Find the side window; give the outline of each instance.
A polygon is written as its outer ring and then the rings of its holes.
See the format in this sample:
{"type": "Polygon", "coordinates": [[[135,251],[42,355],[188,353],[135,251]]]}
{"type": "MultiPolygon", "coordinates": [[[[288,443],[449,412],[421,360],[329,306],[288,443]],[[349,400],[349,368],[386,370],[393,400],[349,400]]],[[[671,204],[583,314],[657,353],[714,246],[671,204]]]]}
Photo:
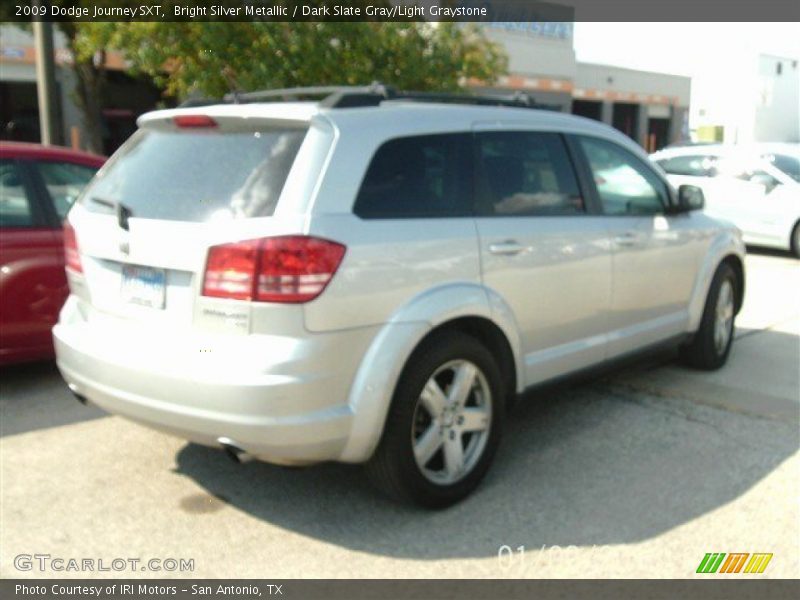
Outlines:
{"type": "Polygon", "coordinates": [[[476,135],[479,182],[476,190],[477,214],[484,216],[538,216],[582,214],[585,209],[573,168],[561,136],[554,133],[516,132],[484,132],[476,135]]]}
{"type": "Polygon", "coordinates": [[[800,183],[800,158],[798,158],[786,155],[775,154],[773,155],[765,155],[763,158],[773,164],[777,168],[789,176],[796,181],[800,183]]]}
{"type": "Polygon", "coordinates": [[[14,160],[0,160],[0,229],[21,228],[30,228],[35,226],[32,202],[27,190],[20,167],[14,160]]]}
{"type": "Polygon", "coordinates": [[[357,197],[354,208],[355,215],[367,219],[453,217],[470,215],[472,201],[471,139],[469,134],[444,134],[401,138],[387,141],[377,151],[368,168],[357,197]]]}
{"type": "Polygon", "coordinates": [[[670,158],[657,161],[667,174],[677,175],[703,177],[711,177],[715,175],[714,168],[715,158],[710,156],[696,155],[692,156],[678,156],[670,158]]]}
{"type": "Polygon", "coordinates": [[[45,185],[57,214],[63,220],[80,193],[92,178],[98,169],[86,166],[63,162],[39,162],[35,164],[45,185]]]}
{"type": "Polygon", "coordinates": [[[598,139],[581,137],[580,144],[588,160],[604,213],[608,215],[648,215],[662,213],[666,204],[667,193],[665,185],[632,154],[623,148],[613,143],[598,139]]]}

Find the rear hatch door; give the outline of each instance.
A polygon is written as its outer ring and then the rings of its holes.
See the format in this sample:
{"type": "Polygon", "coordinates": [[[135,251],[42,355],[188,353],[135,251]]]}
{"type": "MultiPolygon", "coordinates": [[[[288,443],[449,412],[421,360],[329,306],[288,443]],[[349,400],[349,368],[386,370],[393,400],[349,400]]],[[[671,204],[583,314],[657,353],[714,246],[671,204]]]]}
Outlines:
{"type": "Polygon", "coordinates": [[[83,277],[70,276],[72,291],[103,313],[168,326],[190,326],[194,319],[209,245],[300,231],[304,222],[301,214],[276,215],[276,207],[310,126],[303,119],[245,118],[233,115],[173,114],[150,120],[119,150],[88,187],[70,217],[80,251],[83,277]]]}

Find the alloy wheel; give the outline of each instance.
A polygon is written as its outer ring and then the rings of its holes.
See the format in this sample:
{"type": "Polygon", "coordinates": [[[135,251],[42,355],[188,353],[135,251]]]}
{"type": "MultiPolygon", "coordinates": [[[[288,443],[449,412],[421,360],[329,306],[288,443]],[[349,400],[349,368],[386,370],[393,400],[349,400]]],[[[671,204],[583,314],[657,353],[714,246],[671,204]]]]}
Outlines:
{"type": "Polygon", "coordinates": [[[416,463],[425,478],[438,485],[453,485],[471,472],[479,461],[485,449],[489,437],[492,414],[492,394],[485,375],[475,364],[465,360],[453,360],[439,367],[427,381],[417,401],[412,422],[412,444],[416,463]]]}
{"type": "Polygon", "coordinates": [[[714,331],[714,342],[715,348],[718,354],[723,354],[730,340],[732,334],[734,313],[734,296],[732,282],[726,278],[720,287],[716,305],[714,331]]]}

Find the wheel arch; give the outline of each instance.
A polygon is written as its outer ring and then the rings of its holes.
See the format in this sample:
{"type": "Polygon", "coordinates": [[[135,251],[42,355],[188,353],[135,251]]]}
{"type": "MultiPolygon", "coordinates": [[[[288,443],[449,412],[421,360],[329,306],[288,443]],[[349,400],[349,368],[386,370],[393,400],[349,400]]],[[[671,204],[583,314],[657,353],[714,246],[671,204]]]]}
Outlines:
{"type": "Polygon", "coordinates": [[[794,223],[790,229],[789,236],[789,241],[788,246],[789,250],[795,257],[800,258],[800,244],[795,244],[795,236],[797,231],[800,230],[800,217],[794,223]]]}
{"type": "Polygon", "coordinates": [[[744,299],[745,289],[745,274],[743,261],[740,257],[734,254],[729,254],[723,258],[720,264],[726,264],[730,266],[737,276],[736,284],[736,290],[735,303],[736,314],[738,314],[742,307],[744,299]]]}
{"type": "Polygon", "coordinates": [[[515,357],[512,347],[504,331],[490,319],[483,316],[464,316],[447,321],[432,329],[418,344],[415,351],[430,339],[438,334],[449,331],[458,331],[466,334],[476,339],[481,343],[498,359],[498,363],[503,379],[507,398],[513,398],[518,388],[518,375],[515,357]]]}
{"type": "Polygon", "coordinates": [[[509,308],[494,292],[479,284],[466,283],[447,285],[421,294],[402,307],[378,332],[363,359],[351,387],[348,402],[353,418],[350,437],[339,459],[344,462],[364,462],[372,455],[382,435],[386,417],[397,383],[407,363],[417,349],[434,335],[449,330],[461,331],[479,340],[496,356],[510,397],[522,389],[520,345],[516,323],[509,308]]]}
{"type": "Polygon", "coordinates": [[[716,238],[708,249],[706,255],[699,268],[691,300],[689,304],[689,321],[687,331],[693,333],[699,328],[707,297],[714,276],[721,264],[729,264],[738,276],[737,295],[737,313],[741,308],[744,298],[746,274],[744,265],[745,249],[742,239],[731,230],[723,230],[716,238]]]}

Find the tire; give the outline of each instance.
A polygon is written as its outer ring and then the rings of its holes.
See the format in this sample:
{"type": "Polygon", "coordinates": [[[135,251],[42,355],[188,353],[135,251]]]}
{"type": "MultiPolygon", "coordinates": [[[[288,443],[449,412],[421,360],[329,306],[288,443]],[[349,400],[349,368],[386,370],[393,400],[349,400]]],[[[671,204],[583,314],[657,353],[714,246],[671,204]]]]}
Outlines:
{"type": "Polygon", "coordinates": [[[800,259],[800,222],[797,222],[793,228],[790,240],[790,251],[793,257],[800,259]]]}
{"type": "Polygon", "coordinates": [[[735,271],[728,264],[724,263],[718,267],[710,287],[699,329],[690,343],[681,348],[681,355],[685,364],[698,369],[715,370],[723,366],[727,360],[734,338],[736,306],[736,296],[739,285],[735,271]]]}
{"type": "Polygon", "coordinates": [[[505,411],[505,390],[500,370],[490,351],[471,335],[452,331],[435,335],[414,352],[405,367],[395,390],[382,437],[373,456],[366,465],[367,473],[378,488],[394,499],[428,508],[444,508],[462,500],[476,488],[488,470],[500,441],[505,411]],[[459,380],[472,382],[470,386],[455,384],[459,380]]]}

